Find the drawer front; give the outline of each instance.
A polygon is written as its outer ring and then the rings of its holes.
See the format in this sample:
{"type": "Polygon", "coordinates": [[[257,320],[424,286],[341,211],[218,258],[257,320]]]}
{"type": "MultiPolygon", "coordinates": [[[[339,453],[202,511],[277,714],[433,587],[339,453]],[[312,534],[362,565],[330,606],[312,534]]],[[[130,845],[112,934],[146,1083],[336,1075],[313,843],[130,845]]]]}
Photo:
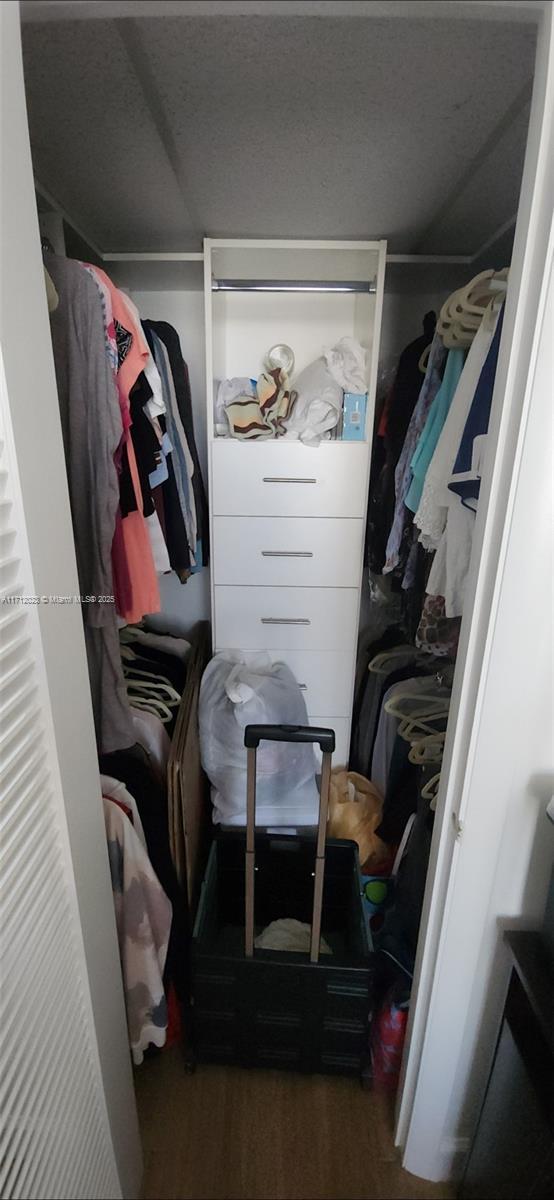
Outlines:
{"type": "Polygon", "coordinates": [[[363,520],[357,519],[315,518],[310,519],[262,517],[231,517],[215,516],[213,523],[213,552],[215,584],[237,584],[330,587],[358,587],[363,546],[363,520]]]}
{"type": "Polygon", "coordinates": [[[216,649],[272,650],[289,649],[317,649],[346,651],[351,657],[355,651],[358,590],[346,588],[258,587],[219,585],[214,588],[216,649]]]}
{"type": "MultiPolygon", "coordinates": [[[[332,759],[332,767],[347,767],[349,760],[350,736],[351,723],[349,719],[344,717],[322,715],[317,717],[309,717],[309,725],[325,728],[331,728],[335,730],[336,747],[332,759]]],[[[319,747],[315,744],[314,749],[318,763],[322,762],[319,747]]]]}
{"type": "Polygon", "coordinates": [[[314,448],[293,442],[248,443],[222,438],[212,443],[213,485],[213,513],[217,516],[248,516],[253,515],[363,518],[367,505],[367,444],[327,443],[314,448]]]}
{"type": "Polygon", "coordinates": [[[319,651],[287,650],[281,651],[269,650],[272,662],[282,661],[286,663],[293,673],[303,692],[309,717],[317,717],[321,713],[332,711],[345,717],[350,717],[352,686],[352,680],[354,660],[352,655],[346,651],[319,651]]]}

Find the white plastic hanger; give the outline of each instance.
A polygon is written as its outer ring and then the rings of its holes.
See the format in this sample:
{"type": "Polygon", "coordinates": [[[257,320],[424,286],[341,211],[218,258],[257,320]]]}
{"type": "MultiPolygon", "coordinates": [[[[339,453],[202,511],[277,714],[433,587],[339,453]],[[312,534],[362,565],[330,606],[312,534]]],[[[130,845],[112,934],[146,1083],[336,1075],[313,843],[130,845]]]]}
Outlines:
{"type": "Polygon", "coordinates": [[[412,746],[409,753],[409,761],[416,765],[425,765],[442,762],[445,738],[445,732],[434,731],[433,733],[428,734],[413,742],[412,746]]]}
{"type": "Polygon", "coordinates": [[[378,653],[370,662],[368,666],[368,670],[373,673],[380,674],[386,674],[388,669],[387,664],[396,660],[408,657],[412,654],[415,659],[417,655],[415,647],[411,644],[393,646],[389,650],[378,653]]]}
{"type": "Polygon", "coordinates": [[[441,711],[436,711],[425,715],[421,714],[402,720],[399,725],[398,732],[403,739],[412,743],[416,740],[420,740],[422,736],[435,736],[441,732],[437,727],[437,720],[443,721],[448,719],[449,710],[447,708],[441,711]]]}
{"type": "Polygon", "coordinates": [[[424,350],[421,355],[418,364],[418,368],[425,376],[427,369],[430,355],[431,345],[429,344],[424,350]]]}
{"type": "Polygon", "coordinates": [[[125,676],[125,680],[128,686],[146,695],[159,696],[164,698],[167,703],[175,705],[180,703],[181,698],[168,681],[155,682],[148,676],[142,676],[137,673],[131,673],[125,676]]]}
{"type": "Polygon", "coordinates": [[[174,713],[160,700],[150,697],[136,695],[132,689],[127,689],[127,694],[133,708],[147,711],[158,717],[163,724],[169,723],[174,717],[174,713]]]}
{"type": "Polygon", "coordinates": [[[461,347],[466,348],[470,345],[493,299],[500,303],[506,291],[509,274],[509,267],[496,272],[491,269],[479,273],[464,286],[458,289],[448,297],[441,309],[437,328],[446,348],[461,347]]]}

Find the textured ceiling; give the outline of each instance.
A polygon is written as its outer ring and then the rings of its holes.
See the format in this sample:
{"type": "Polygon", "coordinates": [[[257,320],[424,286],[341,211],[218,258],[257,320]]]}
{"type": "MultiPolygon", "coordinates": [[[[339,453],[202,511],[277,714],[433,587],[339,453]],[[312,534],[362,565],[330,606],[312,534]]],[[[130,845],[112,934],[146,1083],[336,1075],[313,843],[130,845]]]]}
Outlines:
{"type": "Polygon", "coordinates": [[[387,237],[393,252],[472,254],[516,213],[526,138],[535,36],[532,25],[456,20],[313,17],[273,14],[34,22],[23,25],[24,61],[35,172],[38,179],[102,251],[197,250],[203,233],[214,236],[341,238],[387,237]]]}

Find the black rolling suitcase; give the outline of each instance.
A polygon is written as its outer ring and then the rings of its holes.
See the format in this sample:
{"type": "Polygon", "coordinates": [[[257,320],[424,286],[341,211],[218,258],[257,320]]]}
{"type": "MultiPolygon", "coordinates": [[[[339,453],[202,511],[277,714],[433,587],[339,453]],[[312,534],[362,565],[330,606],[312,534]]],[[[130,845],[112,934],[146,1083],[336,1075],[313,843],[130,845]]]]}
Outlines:
{"type": "Polygon", "coordinates": [[[192,951],[194,1048],[196,1061],[285,1068],[301,1071],[367,1076],[371,967],[369,927],[363,911],[357,845],[351,841],[325,840],[334,731],[325,729],[293,726],[252,725],[245,728],[247,755],[247,812],[246,849],[243,829],[218,835],[211,849],[194,928],[192,951]],[[313,834],[290,836],[255,830],[256,750],[261,740],[319,743],[323,753],[319,821],[315,850],[313,834]],[[287,916],[311,924],[310,953],[255,949],[255,938],[270,922],[287,916]],[[333,953],[320,953],[320,935],[333,953]]]}

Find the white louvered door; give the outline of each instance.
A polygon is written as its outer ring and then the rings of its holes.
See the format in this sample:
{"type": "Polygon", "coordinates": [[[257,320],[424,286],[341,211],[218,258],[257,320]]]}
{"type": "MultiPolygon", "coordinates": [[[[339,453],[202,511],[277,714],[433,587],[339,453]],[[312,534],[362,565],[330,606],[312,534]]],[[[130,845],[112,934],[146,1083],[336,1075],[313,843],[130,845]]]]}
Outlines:
{"type": "Polygon", "coordinates": [[[0,1022],[0,1195],[7,1200],[61,1200],[66,1197],[108,1198],[121,1196],[101,1076],[58,767],[36,605],[24,600],[34,593],[2,361],[0,357],[0,1022]]]}

